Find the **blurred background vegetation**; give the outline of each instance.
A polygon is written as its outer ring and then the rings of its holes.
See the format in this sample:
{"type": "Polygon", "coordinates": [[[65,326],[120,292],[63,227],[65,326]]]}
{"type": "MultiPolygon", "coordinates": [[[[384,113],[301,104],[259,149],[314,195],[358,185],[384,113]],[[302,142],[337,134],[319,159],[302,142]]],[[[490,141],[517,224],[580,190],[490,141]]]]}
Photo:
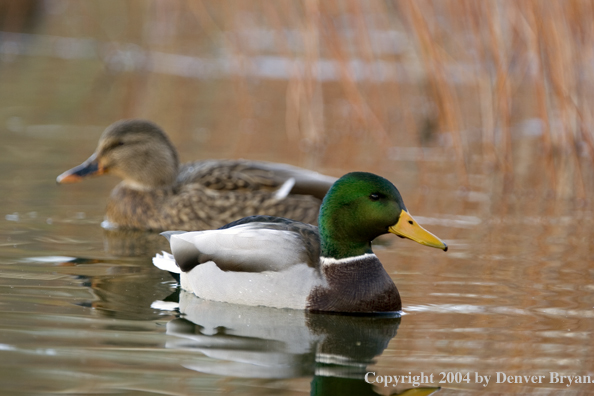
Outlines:
{"type": "Polygon", "coordinates": [[[408,162],[421,169],[446,168],[456,176],[449,182],[464,190],[472,189],[473,174],[494,174],[502,191],[545,191],[550,195],[583,200],[592,189],[594,61],[594,2],[588,0],[512,1],[438,0],[222,1],[176,0],[0,0],[0,138],[15,134],[54,136],[71,127],[96,139],[103,128],[117,119],[143,117],[159,123],[181,148],[183,159],[197,159],[191,148],[202,145],[228,157],[245,157],[294,163],[339,174],[354,167],[372,170],[408,162]]]}

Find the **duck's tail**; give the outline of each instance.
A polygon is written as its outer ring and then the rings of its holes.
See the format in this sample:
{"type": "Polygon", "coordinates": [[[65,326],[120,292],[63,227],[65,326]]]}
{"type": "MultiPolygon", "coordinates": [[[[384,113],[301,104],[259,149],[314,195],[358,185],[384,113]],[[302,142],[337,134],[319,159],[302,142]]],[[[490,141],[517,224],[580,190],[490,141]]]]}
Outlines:
{"type": "Polygon", "coordinates": [[[158,268],[172,273],[179,274],[181,273],[181,269],[178,266],[175,260],[173,255],[169,253],[163,251],[162,254],[157,253],[153,260],[153,264],[158,268]]]}

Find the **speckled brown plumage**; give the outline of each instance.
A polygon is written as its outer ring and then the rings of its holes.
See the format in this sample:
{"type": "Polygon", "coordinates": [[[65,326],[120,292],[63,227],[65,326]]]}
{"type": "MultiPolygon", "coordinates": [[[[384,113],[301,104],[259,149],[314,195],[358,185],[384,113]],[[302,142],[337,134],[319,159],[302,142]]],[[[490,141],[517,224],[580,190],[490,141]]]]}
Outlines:
{"type": "Polygon", "coordinates": [[[254,215],[267,215],[284,217],[309,223],[316,223],[321,200],[336,178],[284,164],[238,160],[208,160],[189,163],[180,166],[175,149],[163,131],[155,124],[142,120],[125,120],[114,123],[105,130],[100,139],[95,153],[81,165],[63,173],[58,178],[59,183],[76,182],[87,176],[108,173],[117,175],[124,180],[112,191],[107,203],[106,218],[110,226],[160,231],[165,230],[200,230],[218,228],[239,218],[254,215]],[[290,188],[290,193],[277,194],[283,186],[290,188]]]}
{"type": "Polygon", "coordinates": [[[239,194],[234,190],[212,190],[196,183],[167,188],[155,189],[148,192],[130,189],[120,185],[113,190],[107,204],[106,217],[109,222],[131,228],[158,230],[182,230],[191,231],[218,228],[237,219],[245,216],[260,215],[282,216],[308,223],[316,224],[321,201],[315,197],[295,195],[277,201],[269,190],[257,190],[239,194]]]}

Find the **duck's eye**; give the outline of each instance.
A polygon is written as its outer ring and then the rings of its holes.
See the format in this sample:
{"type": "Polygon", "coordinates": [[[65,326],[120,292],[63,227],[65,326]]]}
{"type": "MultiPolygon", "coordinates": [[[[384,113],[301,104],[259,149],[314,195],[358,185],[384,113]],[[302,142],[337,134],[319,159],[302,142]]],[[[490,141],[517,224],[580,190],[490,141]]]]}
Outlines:
{"type": "Polygon", "coordinates": [[[413,225],[414,224],[412,220],[410,220],[407,222],[411,225],[413,225]]]}
{"type": "Polygon", "coordinates": [[[378,201],[380,198],[380,194],[376,193],[371,193],[373,194],[370,194],[369,198],[373,201],[378,201]]]}

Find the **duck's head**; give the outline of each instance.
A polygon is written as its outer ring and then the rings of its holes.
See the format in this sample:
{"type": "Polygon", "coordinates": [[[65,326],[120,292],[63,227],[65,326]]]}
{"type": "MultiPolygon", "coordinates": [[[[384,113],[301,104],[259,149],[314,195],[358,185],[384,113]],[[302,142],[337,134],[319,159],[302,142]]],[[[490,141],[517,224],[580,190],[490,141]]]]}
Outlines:
{"type": "Polygon", "coordinates": [[[320,210],[319,225],[322,247],[322,256],[339,259],[348,257],[352,257],[371,252],[371,241],[380,235],[387,233],[393,233],[403,238],[407,238],[424,245],[441,249],[447,251],[447,245],[438,238],[421,227],[408,212],[400,194],[394,185],[386,179],[371,173],[359,172],[354,172],[345,175],[335,182],[325,197],[320,210]]]}
{"type": "Polygon", "coordinates": [[[122,178],[127,186],[135,189],[144,190],[172,185],[177,178],[179,163],[178,157],[175,149],[166,135],[156,124],[143,120],[123,120],[110,125],[101,136],[96,151],[84,163],[61,174],[57,179],[57,183],[70,183],[77,182],[86,177],[108,173],[112,173],[122,178]]]}

